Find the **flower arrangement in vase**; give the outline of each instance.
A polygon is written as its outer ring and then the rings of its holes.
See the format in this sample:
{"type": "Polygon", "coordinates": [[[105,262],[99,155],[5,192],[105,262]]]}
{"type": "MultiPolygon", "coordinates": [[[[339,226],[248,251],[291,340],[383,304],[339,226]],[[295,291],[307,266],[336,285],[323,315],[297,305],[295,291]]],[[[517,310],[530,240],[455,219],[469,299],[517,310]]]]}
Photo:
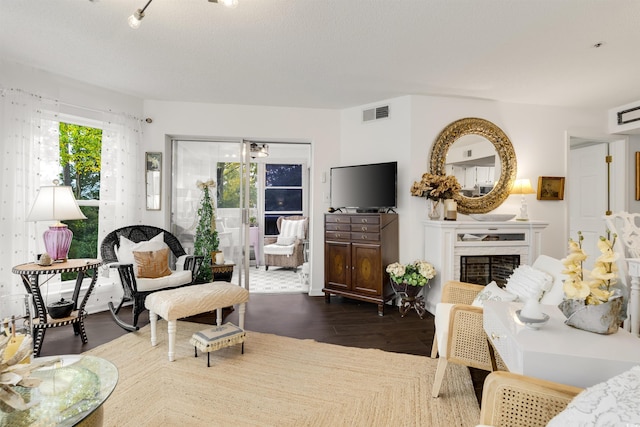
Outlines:
{"type": "Polygon", "coordinates": [[[410,189],[411,195],[418,197],[424,197],[431,202],[428,214],[431,219],[439,219],[440,215],[439,210],[440,201],[447,199],[456,199],[459,195],[461,186],[454,175],[437,175],[429,173],[424,173],[419,181],[414,182],[410,189]]]}
{"type": "MultiPolygon", "coordinates": [[[[209,189],[217,187],[215,182],[211,179],[205,182],[197,181],[196,186],[204,192],[197,213],[199,217],[199,221],[196,230],[194,246],[194,254],[204,256],[206,260],[213,256],[212,253],[218,252],[219,240],[218,233],[216,229],[216,219],[215,212],[210,195],[209,189]]],[[[197,276],[199,282],[209,282],[213,280],[213,275],[210,262],[205,262],[202,263],[197,276]]]]}
{"type": "Polygon", "coordinates": [[[569,239],[569,254],[561,261],[565,267],[563,274],[567,275],[563,288],[565,295],[565,299],[559,306],[567,318],[566,324],[581,329],[603,334],[615,333],[619,326],[623,299],[614,286],[617,279],[617,268],[616,261],[618,256],[613,249],[617,235],[614,235],[612,240],[600,236],[597,246],[602,254],[596,259],[593,270],[589,271],[583,269],[583,263],[588,257],[581,246],[584,239],[582,232],[578,232],[578,240],[569,239]]]}
{"type": "Polygon", "coordinates": [[[432,264],[425,261],[416,261],[413,263],[405,265],[398,262],[390,264],[386,267],[386,272],[389,274],[391,283],[395,293],[401,298],[400,311],[402,318],[413,307],[416,311],[421,319],[424,314],[425,310],[424,296],[418,296],[419,292],[428,284],[429,280],[436,276],[436,271],[432,264]]]}

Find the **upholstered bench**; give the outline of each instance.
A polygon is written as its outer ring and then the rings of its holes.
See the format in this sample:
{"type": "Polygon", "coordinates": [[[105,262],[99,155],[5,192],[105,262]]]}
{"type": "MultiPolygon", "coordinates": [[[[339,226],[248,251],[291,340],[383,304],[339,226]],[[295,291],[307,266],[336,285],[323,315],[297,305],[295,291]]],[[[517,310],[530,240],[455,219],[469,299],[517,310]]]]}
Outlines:
{"type": "Polygon", "coordinates": [[[169,346],[168,353],[169,361],[174,361],[175,350],[176,323],[177,319],[186,317],[210,311],[217,310],[217,325],[222,326],[222,308],[239,304],[239,327],[244,329],[245,304],[249,298],[249,292],[242,287],[225,282],[215,282],[199,285],[195,285],[152,293],[146,298],[145,306],[149,311],[152,347],[157,345],[157,337],[156,333],[157,317],[160,316],[168,322],[168,332],[169,346]]]}
{"type": "Polygon", "coordinates": [[[207,353],[207,367],[210,367],[210,352],[238,344],[242,344],[241,352],[244,354],[244,342],[246,334],[243,329],[229,322],[223,325],[217,326],[194,333],[189,343],[194,345],[195,358],[198,356],[197,349],[207,353]]]}

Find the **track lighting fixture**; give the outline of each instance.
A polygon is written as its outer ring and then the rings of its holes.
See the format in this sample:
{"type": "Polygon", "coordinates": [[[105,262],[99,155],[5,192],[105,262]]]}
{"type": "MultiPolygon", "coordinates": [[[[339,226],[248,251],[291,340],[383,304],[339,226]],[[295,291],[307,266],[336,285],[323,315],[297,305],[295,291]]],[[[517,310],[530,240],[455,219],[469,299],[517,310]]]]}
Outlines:
{"type": "Polygon", "coordinates": [[[250,154],[252,158],[261,157],[266,157],[269,155],[268,148],[268,144],[260,144],[253,142],[250,145],[250,154]]]}
{"type": "MultiPolygon", "coordinates": [[[[144,12],[153,0],[149,0],[142,9],[137,9],[133,14],[129,16],[128,21],[129,26],[133,29],[139,28],[142,19],[144,18],[145,14],[144,12]]],[[[220,3],[229,8],[233,8],[237,7],[239,0],[208,0],[209,2],[216,3],[220,3]]]]}

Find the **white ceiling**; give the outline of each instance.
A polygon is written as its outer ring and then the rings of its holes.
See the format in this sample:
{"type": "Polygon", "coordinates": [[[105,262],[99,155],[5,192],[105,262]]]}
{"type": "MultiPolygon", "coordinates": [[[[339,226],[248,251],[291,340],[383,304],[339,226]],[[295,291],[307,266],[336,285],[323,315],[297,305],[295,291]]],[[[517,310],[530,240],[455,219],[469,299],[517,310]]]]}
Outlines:
{"type": "Polygon", "coordinates": [[[324,108],[348,108],[408,94],[458,96],[532,104],[609,108],[640,100],[640,1],[634,0],[241,0],[236,10],[203,0],[153,0],[138,30],[129,29],[127,18],[135,9],[143,7],[147,0],[0,0],[0,57],[144,99],[324,108]]]}

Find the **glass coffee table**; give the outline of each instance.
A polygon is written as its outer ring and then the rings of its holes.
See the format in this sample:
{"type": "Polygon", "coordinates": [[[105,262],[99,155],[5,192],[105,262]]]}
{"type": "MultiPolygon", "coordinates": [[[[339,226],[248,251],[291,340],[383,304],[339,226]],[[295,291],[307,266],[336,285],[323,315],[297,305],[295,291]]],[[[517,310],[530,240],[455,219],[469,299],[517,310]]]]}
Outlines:
{"type": "Polygon", "coordinates": [[[33,405],[25,410],[13,410],[5,404],[0,404],[0,425],[16,427],[36,425],[45,427],[52,426],[60,427],[65,426],[102,425],[103,410],[102,405],[114,390],[118,380],[118,370],[112,363],[104,359],[92,356],[76,355],[65,355],[38,358],[34,360],[39,363],[59,359],[59,362],[49,366],[39,368],[31,375],[42,380],[38,387],[30,388],[15,386],[14,390],[20,394],[27,403],[33,405]]]}

